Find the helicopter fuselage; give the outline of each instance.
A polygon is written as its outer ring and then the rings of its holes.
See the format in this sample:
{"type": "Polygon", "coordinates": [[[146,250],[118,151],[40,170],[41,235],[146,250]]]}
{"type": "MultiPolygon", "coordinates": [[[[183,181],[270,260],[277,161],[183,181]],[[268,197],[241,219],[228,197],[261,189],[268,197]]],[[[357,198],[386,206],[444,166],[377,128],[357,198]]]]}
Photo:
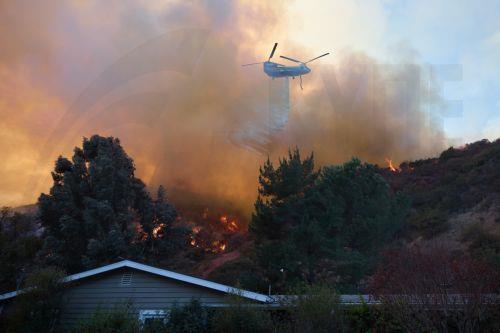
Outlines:
{"type": "Polygon", "coordinates": [[[266,74],[270,77],[274,78],[285,77],[298,77],[310,73],[311,70],[305,64],[301,64],[297,66],[286,66],[273,62],[267,61],[263,63],[263,69],[266,74]]]}

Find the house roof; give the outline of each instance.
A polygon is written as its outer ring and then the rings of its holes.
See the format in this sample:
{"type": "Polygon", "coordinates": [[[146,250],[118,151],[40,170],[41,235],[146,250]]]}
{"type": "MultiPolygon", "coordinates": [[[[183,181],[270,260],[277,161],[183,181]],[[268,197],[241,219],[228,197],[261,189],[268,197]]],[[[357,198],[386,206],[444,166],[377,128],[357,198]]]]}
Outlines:
{"type": "MultiPolygon", "coordinates": [[[[377,305],[382,303],[372,295],[364,294],[341,294],[343,295],[338,295],[340,304],[348,306],[351,305],[361,305],[365,304],[370,305],[377,305]]],[[[268,297],[273,298],[273,303],[281,305],[286,304],[293,304],[301,297],[308,297],[303,295],[273,295],[268,297]]]]}
{"type": "MultiPolygon", "coordinates": [[[[119,262],[107,265],[79,273],[68,276],[62,279],[62,283],[66,283],[79,280],[107,272],[126,267],[179,281],[198,286],[230,294],[235,294],[248,299],[260,302],[273,302],[273,299],[265,295],[249,291],[240,289],[225,285],[202,279],[147,265],[128,260],[124,260],[119,262]]],[[[17,296],[23,290],[18,290],[0,295],[0,302],[17,296]]]]}

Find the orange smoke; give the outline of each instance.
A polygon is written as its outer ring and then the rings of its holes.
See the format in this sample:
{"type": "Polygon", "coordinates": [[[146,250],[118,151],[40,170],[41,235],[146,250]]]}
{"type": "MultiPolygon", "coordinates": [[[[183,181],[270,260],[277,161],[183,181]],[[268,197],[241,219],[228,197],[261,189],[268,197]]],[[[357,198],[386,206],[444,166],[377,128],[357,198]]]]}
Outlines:
{"type": "Polygon", "coordinates": [[[342,162],[355,156],[372,163],[383,163],[381,156],[390,156],[398,161],[435,154],[444,146],[444,135],[426,117],[421,103],[439,101],[439,96],[418,81],[422,67],[415,63],[390,69],[379,61],[361,53],[335,53],[334,64],[318,63],[307,77],[304,91],[291,82],[289,120],[282,132],[264,138],[256,125],[269,118],[269,80],[258,66],[243,71],[240,64],[265,58],[274,41],[281,42],[277,53],[294,50],[293,57],[307,60],[319,52],[299,45],[290,45],[286,29],[286,1],[205,2],[174,1],[164,6],[121,5],[120,10],[106,10],[91,4],[74,5],[70,3],[41,9],[55,15],[38,15],[37,10],[10,2],[0,5],[0,20],[8,23],[14,34],[4,33],[4,47],[15,46],[15,50],[3,50],[0,56],[0,83],[0,115],[4,121],[0,126],[2,156],[0,170],[5,176],[0,182],[0,205],[33,203],[42,191],[47,192],[51,184],[50,171],[58,155],[71,155],[73,147],[81,144],[81,137],[96,134],[119,137],[127,153],[134,159],[138,176],[153,189],[161,184],[166,186],[169,198],[178,206],[192,204],[195,198],[202,198],[206,203],[231,208],[247,219],[219,221],[231,232],[244,230],[257,194],[259,166],[269,157],[274,161],[285,155],[288,148],[298,146],[305,154],[314,151],[317,166],[342,162]],[[235,133],[249,134],[252,142],[265,141],[265,155],[235,144],[229,139],[235,133]],[[196,30],[200,36],[189,39],[189,30],[196,30]],[[112,19],[101,19],[106,12],[114,13],[112,19]],[[154,17],[154,22],[144,19],[132,20],[137,17],[154,17]],[[147,67],[153,62],[158,60],[157,67],[147,67]],[[57,17],[66,17],[63,23],[57,17]]]}

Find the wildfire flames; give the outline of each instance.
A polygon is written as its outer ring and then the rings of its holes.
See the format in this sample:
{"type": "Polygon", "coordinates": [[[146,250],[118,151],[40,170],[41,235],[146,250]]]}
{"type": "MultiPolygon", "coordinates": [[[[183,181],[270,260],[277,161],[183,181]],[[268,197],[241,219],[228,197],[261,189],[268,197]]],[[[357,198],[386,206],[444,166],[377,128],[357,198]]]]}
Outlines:
{"type": "Polygon", "coordinates": [[[155,227],[152,232],[153,236],[155,239],[160,238],[163,236],[163,229],[165,228],[165,224],[162,223],[155,227]]]}
{"type": "Polygon", "coordinates": [[[385,158],[386,163],[387,161],[388,167],[390,170],[390,171],[394,172],[398,172],[400,171],[399,168],[394,167],[392,160],[388,158],[385,158]]]}
{"type": "Polygon", "coordinates": [[[227,226],[227,229],[232,232],[234,232],[238,230],[238,226],[236,222],[236,220],[233,220],[229,221],[227,216],[224,215],[220,217],[220,222],[227,226]]]}
{"type": "Polygon", "coordinates": [[[190,224],[195,224],[192,228],[191,238],[189,242],[191,247],[201,249],[209,253],[220,253],[226,251],[228,248],[228,244],[231,238],[240,231],[236,218],[228,214],[210,214],[209,209],[205,209],[198,220],[194,218],[195,222],[191,221],[190,224]]]}

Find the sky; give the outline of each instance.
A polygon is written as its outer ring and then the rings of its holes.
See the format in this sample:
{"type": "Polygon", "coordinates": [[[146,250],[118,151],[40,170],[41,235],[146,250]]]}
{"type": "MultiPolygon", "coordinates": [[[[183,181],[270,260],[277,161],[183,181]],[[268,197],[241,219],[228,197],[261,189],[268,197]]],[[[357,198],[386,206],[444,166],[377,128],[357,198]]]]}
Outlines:
{"type": "Polygon", "coordinates": [[[387,157],[397,162],[434,156],[450,145],[458,146],[485,138],[494,140],[500,137],[500,65],[500,2],[485,0],[479,3],[471,1],[337,1],[327,0],[263,1],[256,0],[166,1],[17,1],[0,0],[0,174],[0,206],[34,203],[41,192],[47,192],[51,185],[50,172],[58,155],[71,156],[71,149],[91,134],[112,135],[120,138],[127,152],[134,158],[138,174],[151,188],[165,183],[172,193],[187,193],[229,202],[248,210],[256,195],[258,167],[269,156],[273,161],[285,154],[288,148],[297,146],[307,153],[313,151],[319,165],[340,163],[355,155],[371,163],[383,163],[387,157]],[[332,54],[311,64],[312,73],[304,77],[304,91],[291,79],[288,123],[281,133],[272,136],[261,134],[272,84],[257,66],[243,69],[240,64],[266,59],[274,42],[279,42],[277,54],[306,60],[328,51],[332,54]],[[266,144],[264,152],[247,148],[266,144]]]}
{"type": "Polygon", "coordinates": [[[294,15],[292,35],[299,41],[316,49],[359,49],[374,55],[390,63],[392,59],[390,54],[400,47],[406,48],[423,63],[433,67],[440,79],[439,85],[445,99],[449,101],[448,112],[442,115],[443,127],[449,140],[457,145],[485,138],[492,140],[500,137],[500,47],[500,1],[447,1],[439,0],[407,1],[338,1],[319,0],[315,1],[296,1],[293,6],[294,15]]]}

